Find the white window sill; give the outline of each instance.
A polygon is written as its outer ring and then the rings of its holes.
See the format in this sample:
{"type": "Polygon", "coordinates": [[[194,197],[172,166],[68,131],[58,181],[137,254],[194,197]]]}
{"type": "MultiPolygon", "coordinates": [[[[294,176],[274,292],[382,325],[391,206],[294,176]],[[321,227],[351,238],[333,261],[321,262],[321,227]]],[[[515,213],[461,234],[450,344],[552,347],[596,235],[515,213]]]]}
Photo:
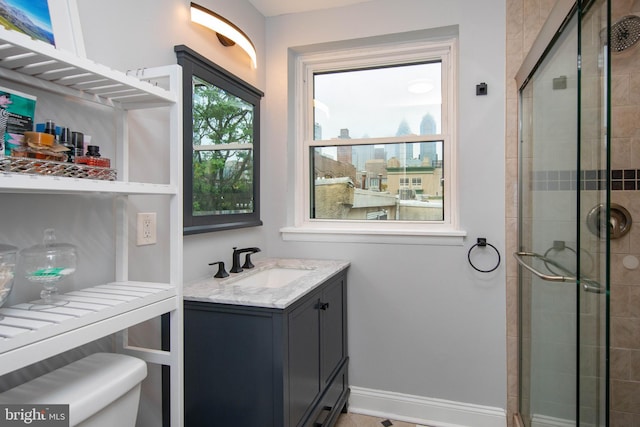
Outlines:
{"type": "Polygon", "coordinates": [[[369,243],[392,244],[423,245],[448,246],[463,246],[467,232],[463,230],[444,229],[438,230],[395,229],[361,230],[306,226],[299,227],[284,227],[280,229],[284,241],[330,242],[339,243],[369,243]]]}

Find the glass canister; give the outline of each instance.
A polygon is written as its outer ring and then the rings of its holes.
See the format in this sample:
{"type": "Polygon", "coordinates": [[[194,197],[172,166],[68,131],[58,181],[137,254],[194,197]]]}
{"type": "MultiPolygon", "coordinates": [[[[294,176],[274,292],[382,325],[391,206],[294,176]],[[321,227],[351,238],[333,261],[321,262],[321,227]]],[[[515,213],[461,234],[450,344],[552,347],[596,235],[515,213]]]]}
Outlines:
{"type": "Polygon", "coordinates": [[[44,233],[43,243],[24,249],[19,253],[20,261],[24,268],[27,279],[32,282],[43,286],[44,288],[40,294],[41,300],[37,304],[52,305],[63,305],[67,303],[57,297],[58,290],[56,284],[63,279],[75,272],[77,259],[76,250],[76,246],[65,243],[57,243],[54,229],[47,229],[44,233]]]}
{"type": "Polygon", "coordinates": [[[18,249],[14,246],[0,243],[0,307],[5,303],[11,291],[13,283],[18,249]]]}

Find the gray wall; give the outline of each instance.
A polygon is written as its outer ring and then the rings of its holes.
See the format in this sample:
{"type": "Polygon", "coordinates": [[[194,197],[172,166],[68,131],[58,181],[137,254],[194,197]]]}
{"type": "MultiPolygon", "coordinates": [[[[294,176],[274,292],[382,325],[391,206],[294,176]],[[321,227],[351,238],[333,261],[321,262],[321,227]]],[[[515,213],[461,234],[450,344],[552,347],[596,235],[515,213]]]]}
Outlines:
{"type": "Polygon", "coordinates": [[[403,0],[385,1],[379,0],[338,9],[302,14],[285,15],[267,20],[267,77],[263,148],[263,188],[286,188],[292,177],[293,165],[289,162],[292,143],[287,137],[292,118],[288,115],[287,58],[289,47],[455,25],[459,25],[459,146],[458,181],[460,189],[460,224],[469,233],[464,246],[401,245],[340,243],[284,242],[278,228],[288,224],[286,206],[290,201],[286,192],[272,192],[266,201],[264,216],[270,255],[349,259],[352,263],[349,275],[349,334],[351,384],[361,387],[504,408],[506,404],[505,317],[505,280],[503,267],[491,274],[476,273],[467,263],[467,251],[478,237],[485,237],[504,252],[504,72],[505,6],[502,0],[467,1],[403,0]],[[475,84],[488,82],[489,96],[475,97],[475,84]]]}
{"type": "MultiPolygon", "coordinates": [[[[503,265],[493,274],[476,273],[467,263],[466,253],[477,237],[486,237],[504,253],[504,124],[505,0],[463,1],[409,0],[373,1],[340,9],[265,18],[245,0],[200,0],[201,4],[219,12],[246,31],[258,48],[258,68],[254,71],[243,54],[221,47],[213,35],[188,23],[188,2],[176,0],[113,0],[109,2],[77,0],[83,29],[87,57],[121,71],[176,62],[172,46],[184,43],[263,90],[262,173],[263,227],[185,237],[185,281],[212,273],[206,263],[219,260],[230,262],[232,246],[261,246],[263,256],[349,259],[353,263],[349,273],[349,343],[351,355],[351,382],[354,386],[503,408],[506,404],[505,275],[503,265]],[[459,148],[458,181],[460,188],[460,224],[469,234],[463,246],[354,244],[340,243],[283,242],[279,230],[287,224],[288,183],[292,169],[288,136],[287,52],[289,47],[459,24],[459,148]],[[475,84],[488,82],[489,96],[475,97],[475,84]]],[[[156,268],[151,257],[141,257],[141,262],[132,267],[132,275],[156,268]]]]}

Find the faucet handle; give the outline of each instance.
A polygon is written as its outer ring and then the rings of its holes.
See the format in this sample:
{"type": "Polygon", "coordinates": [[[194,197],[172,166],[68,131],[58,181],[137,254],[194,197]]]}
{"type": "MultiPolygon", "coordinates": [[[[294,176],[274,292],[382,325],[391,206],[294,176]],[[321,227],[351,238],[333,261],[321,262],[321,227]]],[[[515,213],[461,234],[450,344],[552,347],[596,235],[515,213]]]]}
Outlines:
{"type": "Polygon", "coordinates": [[[209,263],[209,265],[218,265],[218,272],[213,276],[216,278],[224,278],[229,276],[225,269],[224,263],[223,261],[219,261],[217,262],[209,263]]]}
{"type": "Polygon", "coordinates": [[[255,267],[255,266],[251,261],[250,257],[252,253],[247,253],[245,258],[245,262],[242,267],[244,269],[251,269],[255,267]]]}

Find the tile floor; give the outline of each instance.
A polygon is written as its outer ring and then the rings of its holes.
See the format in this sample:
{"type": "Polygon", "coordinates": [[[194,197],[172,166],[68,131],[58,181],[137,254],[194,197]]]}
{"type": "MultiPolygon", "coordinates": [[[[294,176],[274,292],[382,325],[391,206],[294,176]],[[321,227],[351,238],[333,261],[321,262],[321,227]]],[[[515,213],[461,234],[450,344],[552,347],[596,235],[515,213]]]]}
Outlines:
{"type": "Polygon", "coordinates": [[[427,426],[417,426],[415,424],[375,417],[357,414],[348,413],[346,414],[341,414],[335,426],[336,427],[429,427],[427,426]]]}

